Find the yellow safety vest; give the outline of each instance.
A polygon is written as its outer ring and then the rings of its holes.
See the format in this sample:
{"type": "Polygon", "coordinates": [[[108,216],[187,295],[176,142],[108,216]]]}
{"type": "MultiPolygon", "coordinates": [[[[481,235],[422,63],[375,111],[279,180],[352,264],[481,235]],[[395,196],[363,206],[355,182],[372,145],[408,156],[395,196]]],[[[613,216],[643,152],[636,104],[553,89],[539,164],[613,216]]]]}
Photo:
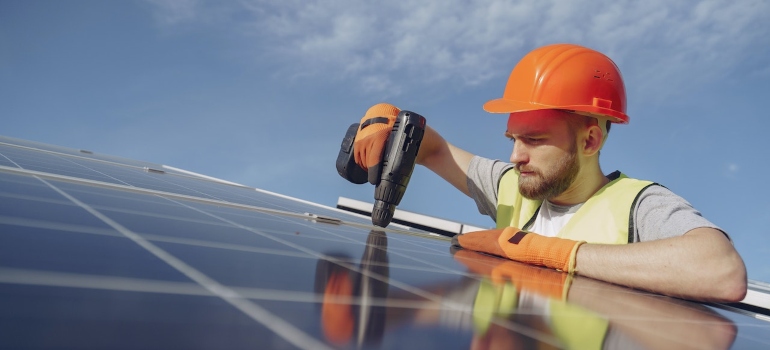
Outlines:
{"type": "MultiPolygon", "coordinates": [[[[616,171],[608,176],[611,181],[585,202],[564,227],[558,232],[557,237],[585,241],[589,243],[620,244],[625,244],[633,242],[634,232],[632,211],[639,196],[643,190],[656,183],[629,178],[625,175],[616,171]]],[[[540,208],[542,201],[524,198],[518,191],[518,174],[514,171],[507,171],[501,178],[498,188],[497,219],[496,217],[497,228],[512,227],[523,228],[531,224],[540,208]]]]}

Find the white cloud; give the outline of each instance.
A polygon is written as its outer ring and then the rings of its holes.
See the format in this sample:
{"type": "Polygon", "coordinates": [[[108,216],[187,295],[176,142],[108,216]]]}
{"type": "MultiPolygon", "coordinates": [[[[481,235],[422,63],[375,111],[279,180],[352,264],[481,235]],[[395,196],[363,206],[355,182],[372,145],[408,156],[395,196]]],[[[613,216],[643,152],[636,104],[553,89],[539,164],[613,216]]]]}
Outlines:
{"type": "Polygon", "coordinates": [[[342,0],[317,2],[251,0],[222,4],[218,2],[153,0],[162,19],[169,25],[184,22],[215,22],[235,28],[264,54],[286,64],[281,77],[337,79],[359,83],[364,91],[381,92],[383,86],[397,80],[404,86],[419,88],[433,85],[474,86],[506,73],[525,52],[540,45],[557,42],[574,42],[598,49],[614,58],[628,79],[633,78],[639,88],[659,95],[661,88],[674,91],[696,84],[723,78],[733,73],[747,74],[738,64],[747,59],[756,48],[770,46],[770,2],[759,0],[736,1],[724,0],[670,2],[666,0],[636,1],[554,1],[531,0],[513,2],[498,0],[473,1],[443,0],[412,2],[385,2],[342,0]]]}
{"type": "Polygon", "coordinates": [[[723,166],[723,168],[722,172],[725,177],[730,178],[735,178],[738,174],[740,170],[740,166],[738,164],[734,163],[728,163],[723,166]]]}

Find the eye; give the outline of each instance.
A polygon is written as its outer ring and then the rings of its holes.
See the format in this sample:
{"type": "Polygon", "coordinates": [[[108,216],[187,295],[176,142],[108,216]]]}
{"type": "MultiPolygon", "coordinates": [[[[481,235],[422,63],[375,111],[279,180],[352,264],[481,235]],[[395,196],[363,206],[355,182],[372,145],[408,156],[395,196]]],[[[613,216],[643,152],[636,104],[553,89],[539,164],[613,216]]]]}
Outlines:
{"type": "Polygon", "coordinates": [[[523,139],[525,140],[525,142],[529,144],[536,144],[541,143],[544,139],[545,138],[537,137],[527,137],[523,139]]]}

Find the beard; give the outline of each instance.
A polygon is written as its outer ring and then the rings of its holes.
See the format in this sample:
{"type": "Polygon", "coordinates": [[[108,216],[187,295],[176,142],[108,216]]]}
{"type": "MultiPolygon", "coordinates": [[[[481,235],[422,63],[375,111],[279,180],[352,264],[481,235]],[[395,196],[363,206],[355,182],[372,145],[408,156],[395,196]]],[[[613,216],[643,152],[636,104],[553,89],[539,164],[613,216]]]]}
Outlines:
{"type": "MultiPolygon", "coordinates": [[[[535,169],[527,169],[527,171],[533,171],[535,176],[523,178],[519,175],[519,192],[526,198],[534,200],[546,200],[557,196],[566,191],[576,178],[580,170],[580,166],[577,159],[577,146],[573,144],[568,153],[563,157],[552,167],[543,171],[535,169]]],[[[519,172],[518,164],[515,169],[519,172]]]]}

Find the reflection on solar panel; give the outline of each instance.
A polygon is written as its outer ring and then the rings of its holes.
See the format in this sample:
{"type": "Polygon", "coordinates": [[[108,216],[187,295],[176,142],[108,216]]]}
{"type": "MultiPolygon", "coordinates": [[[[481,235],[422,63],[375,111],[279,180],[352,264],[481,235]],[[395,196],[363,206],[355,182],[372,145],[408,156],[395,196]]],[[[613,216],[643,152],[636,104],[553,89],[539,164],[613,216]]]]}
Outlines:
{"type": "Polygon", "coordinates": [[[770,323],[743,313],[644,293],[465,251],[450,251],[448,239],[412,229],[375,230],[368,218],[238,185],[216,181],[170,167],[0,137],[0,343],[2,348],[249,348],[397,348],[623,348],[770,348],[770,323]]]}

